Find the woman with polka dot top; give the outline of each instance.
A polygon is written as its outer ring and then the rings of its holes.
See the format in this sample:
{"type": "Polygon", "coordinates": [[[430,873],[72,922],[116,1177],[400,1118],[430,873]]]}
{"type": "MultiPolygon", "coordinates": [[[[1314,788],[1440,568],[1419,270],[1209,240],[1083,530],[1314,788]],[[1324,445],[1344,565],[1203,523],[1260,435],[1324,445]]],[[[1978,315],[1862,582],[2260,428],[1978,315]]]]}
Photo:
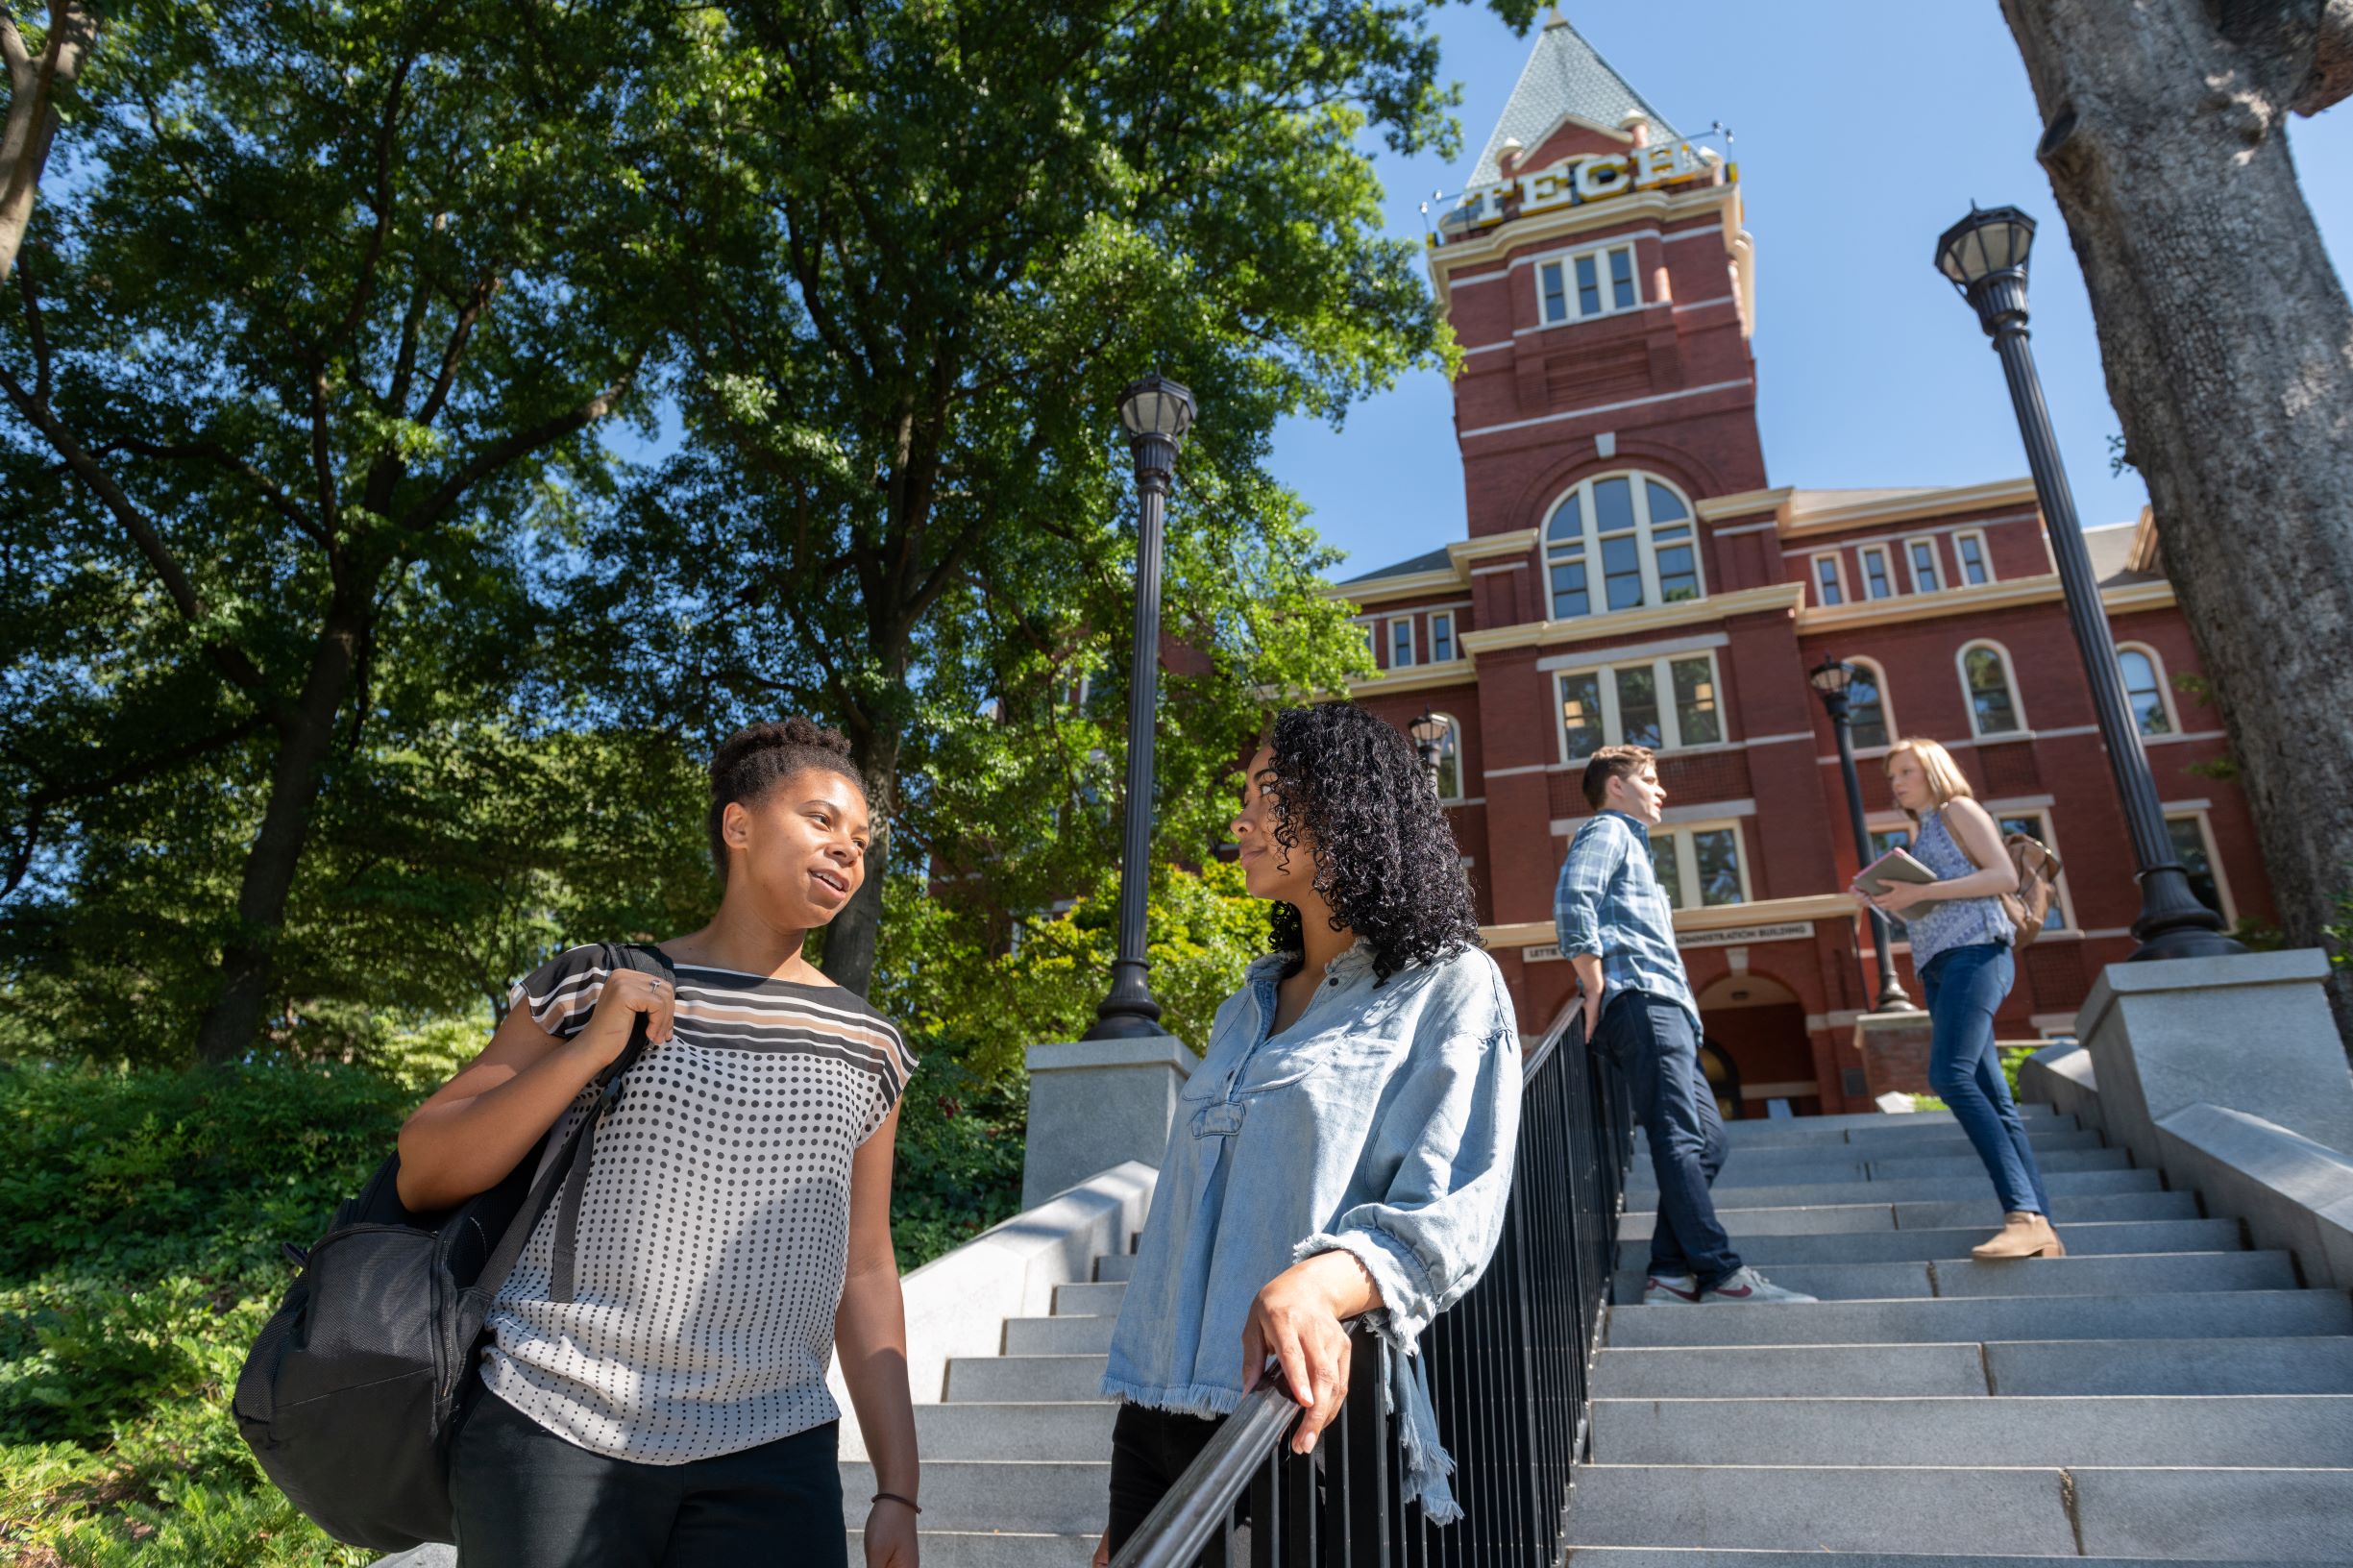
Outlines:
{"type": "Polygon", "coordinates": [[[708,926],[660,944],[674,981],[639,971],[601,944],[563,952],[515,987],[512,1009],[482,1054],[411,1115],[401,1136],[400,1197],[417,1212],[442,1210],[502,1180],[551,1127],[567,1132],[587,1110],[597,1074],[623,1053],[642,1015],[648,1041],[598,1131],[570,1244],[558,1248],[559,1205],[551,1205],[496,1300],[479,1388],[452,1443],[451,1482],[460,1568],[784,1563],[846,1568],[847,1553],[828,1362],[837,1352],[878,1482],[862,1537],[868,1568],[917,1568],[918,1456],[906,1367],[904,1314],[888,1217],[898,1099],[916,1064],[893,1024],[802,956],[806,933],[832,920],[863,884],[870,821],[862,780],[840,733],[797,718],[738,731],[713,759],[708,831],[725,894],[708,926]]]}

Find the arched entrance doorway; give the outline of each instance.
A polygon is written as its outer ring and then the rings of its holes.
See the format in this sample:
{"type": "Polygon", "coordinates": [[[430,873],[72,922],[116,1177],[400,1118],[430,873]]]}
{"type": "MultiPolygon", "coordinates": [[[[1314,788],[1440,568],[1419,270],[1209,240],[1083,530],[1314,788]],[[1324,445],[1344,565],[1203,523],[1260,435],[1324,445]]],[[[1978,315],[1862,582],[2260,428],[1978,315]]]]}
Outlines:
{"type": "MultiPolygon", "coordinates": [[[[1816,1115],[1821,1108],[1804,1006],[1792,990],[1766,974],[1743,970],[1721,976],[1696,997],[1703,1021],[1703,1067],[1708,1067],[1707,1048],[1722,1054],[1727,1070],[1721,1078],[1711,1069],[1709,1075],[1722,1102],[1728,1089],[1739,1103],[1738,1116],[1756,1117],[1771,1114],[1774,1100],[1786,1102],[1786,1114],[1816,1115]]],[[[1726,1110],[1726,1120],[1735,1119],[1735,1112],[1726,1110]]]]}

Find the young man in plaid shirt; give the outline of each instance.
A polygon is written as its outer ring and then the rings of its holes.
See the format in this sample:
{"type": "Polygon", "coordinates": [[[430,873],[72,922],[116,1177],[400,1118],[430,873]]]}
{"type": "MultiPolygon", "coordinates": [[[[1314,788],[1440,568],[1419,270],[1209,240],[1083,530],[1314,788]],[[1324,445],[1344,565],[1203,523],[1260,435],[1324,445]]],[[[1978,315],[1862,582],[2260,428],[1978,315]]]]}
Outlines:
{"type": "Polygon", "coordinates": [[[1581,992],[1585,1036],[1613,1060],[1629,1083],[1637,1120],[1646,1133],[1658,1190],[1644,1304],[1793,1303],[1816,1299],[1774,1285],[1739,1259],[1718,1218],[1709,1189],[1728,1152],[1721,1117],[1698,1059],[1700,1021],[1674,935],[1671,904],[1652,867],[1648,832],[1661,821],[1665,796],[1651,749],[1619,745],[1595,751],[1583,774],[1583,794],[1595,812],[1573,840],[1556,887],[1556,917],[1559,951],[1574,964],[1581,992]]]}

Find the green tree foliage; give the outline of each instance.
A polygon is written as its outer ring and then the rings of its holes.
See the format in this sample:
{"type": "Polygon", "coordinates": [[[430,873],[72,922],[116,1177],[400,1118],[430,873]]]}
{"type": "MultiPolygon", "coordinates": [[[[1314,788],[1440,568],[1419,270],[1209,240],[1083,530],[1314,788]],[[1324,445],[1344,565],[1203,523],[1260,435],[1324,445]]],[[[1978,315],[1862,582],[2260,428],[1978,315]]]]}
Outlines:
{"type": "Polygon", "coordinates": [[[86,110],[60,135],[47,192],[19,260],[12,327],[0,349],[0,596],[8,888],[47,875],[68,900],[105,895],[94,870],[116,856],[225,867],[231,894],[187,882],[148,937],[219,958],[199,1044],[215,1061],[245,1051],[283,985],[276,955],[319,810],[369,734],[404,745],[441,715],[396,709],[399,691],[460,694],[511,686],[536,644],[532,591],[606,477],[589,429],[625,407],[663,336],[659,291],[646,285],[665,226],[632,175],[674,126],[646,89],[672,12],[666,7],[366,3],[325,8],[218,0],[147,11],[110,29],[81,84],[86,110]],[[152,810],[117,823],[110,808],[144,796],[152,810]]]}

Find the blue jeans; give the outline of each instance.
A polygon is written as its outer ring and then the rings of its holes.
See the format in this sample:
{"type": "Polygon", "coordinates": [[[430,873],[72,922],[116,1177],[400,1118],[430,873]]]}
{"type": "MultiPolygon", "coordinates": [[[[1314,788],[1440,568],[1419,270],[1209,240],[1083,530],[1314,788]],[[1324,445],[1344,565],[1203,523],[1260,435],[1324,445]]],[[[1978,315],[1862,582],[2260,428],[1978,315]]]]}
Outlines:
{"type": "Polygon", "coordinates": [[[1699,1064],[1697,1039],[1692,1017],[1679,1004],[1640,991],[1626,991],[1607,997],[1597,1029],[1596,1047],[1608,1054],[1628,1081],[1636,1120],[1646,1133],[1658,1191],[1649,1270],[1654,1278],[1693,1273],[1703,1289],[1716,1284],[1742,1266],[1716,1213],[1709,1188],[1727,1158],[1727,1139],[1713,1093],[1699,1064]]]}
{"type": "Polygon", "coordinates": [[[1995,1014],[2012,987],[2015,969],[2009,945],[1980,943],[1938,953],[1920,972],[1933,1027],[1929,1075],[1931,1090],[1947,1103],[1988,1170],[2005,1212],[2049,1213],[2049,1205],[2024,1125],[2008,1090],[1995,1043],[1995,1014]]]}

